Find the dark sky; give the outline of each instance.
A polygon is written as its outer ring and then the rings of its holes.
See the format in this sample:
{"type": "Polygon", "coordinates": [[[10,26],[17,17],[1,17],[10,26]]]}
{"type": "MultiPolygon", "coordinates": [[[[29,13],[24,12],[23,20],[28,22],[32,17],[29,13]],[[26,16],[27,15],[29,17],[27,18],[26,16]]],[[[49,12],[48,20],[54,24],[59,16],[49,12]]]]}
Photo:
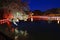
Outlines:
{"type": "Polygon", "coordinates": [[[37,9],[42,11],[46,11],[47,9],[56,8],[60,8],[60,0],[30,0],[30,4],[29,5],[31,10],[37,10],[37,9]]]}

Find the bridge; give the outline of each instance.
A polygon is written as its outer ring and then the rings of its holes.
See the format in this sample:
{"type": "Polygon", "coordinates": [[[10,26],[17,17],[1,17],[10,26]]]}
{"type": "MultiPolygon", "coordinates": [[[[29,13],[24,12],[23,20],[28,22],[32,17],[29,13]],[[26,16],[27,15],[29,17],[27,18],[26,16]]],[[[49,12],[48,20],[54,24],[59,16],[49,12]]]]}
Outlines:
{"type": "MultiPolygon", "coordinates": [[[[51,16],[30,16],[26,19],[29,19],[32,21],[37,20],[35,21],[42,20],[48,20],[46,21],[50,20],[52,21],[55,20],[60,21],[60,17],[55,16],[49,17],[51,16]]],[[[13,21],[10,21],[13,19],[7,19],[9,18],[0,20],[0,24],[6,23],[10,24],[8,23],[13,21]]],[[[12,20],[16,21],[14,22],[17,22],[21,19],[17,18],[12,20]]],[[[26,21],[27,21],[27,20],[23,20],[26,21]]],[[[30,20],[28,20],[28,21],[29,21],[30,20]]]]}

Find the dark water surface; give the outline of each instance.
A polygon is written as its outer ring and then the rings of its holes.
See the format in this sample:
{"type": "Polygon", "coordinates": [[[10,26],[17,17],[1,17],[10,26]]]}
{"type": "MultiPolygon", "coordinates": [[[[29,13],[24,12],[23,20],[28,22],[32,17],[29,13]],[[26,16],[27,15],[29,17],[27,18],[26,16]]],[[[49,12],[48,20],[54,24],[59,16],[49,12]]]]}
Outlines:
{"type": "MultiPolygon", "coordinates": [[[[18,23],[17,22],[18,26],[17,26],[19,30],[27,30],[29,34],[30,38],[29,36],[29,40],[52,40],[56,39],[56,40],[60,39],[60,24],[57,23],[57,21],[54,21],[50,23],[47,22],[49,21],[39,21],[29,22],[31,21],[27,22],[21,21],[18,23]]],[[[13,24],[12,22],[12,26],[17,27],[13,24]]],[[[3,25],[1,26],[6,26],[4,25],[3,25]]]]}
{"type": "Polygon", "coordinates": [[[18,26],[19,30],[27,30],[29,34],[30,35],[31,35],[33,40],[51,40],[58,39],[60,35],[60,24],[57,23],[57,21],[54,21],[50,23],[47,22],[49,21],[40,21],[28,22],[24,22],[22,21],[18,23],[18,26]],[[58,38],[57,39],[57,37],[58,37],[58,38]]]}

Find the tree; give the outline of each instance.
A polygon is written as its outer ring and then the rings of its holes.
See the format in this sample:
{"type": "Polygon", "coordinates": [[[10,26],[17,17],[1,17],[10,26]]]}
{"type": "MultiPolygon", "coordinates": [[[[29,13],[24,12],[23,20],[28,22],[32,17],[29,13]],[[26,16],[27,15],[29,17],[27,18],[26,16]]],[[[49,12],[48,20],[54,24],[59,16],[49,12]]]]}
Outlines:
{"type": "MultiPolygon", "coordinates": [[[[21,12],[21,10],[24,14],[26,12],[24,11],[29,11],[29,9],[28,5],[27,0],[26,1],[25,0],[21,1],[23,0],[1,0],[0,3],[0,9],[3,9],[3,13],[5,10],[7,12],[6,15],[11,13],[9,13],[9,9],[12,13],[13,14],[15,14],[17,12],[21,12]],[[26,2],[22,2],[24,1],[25,1],[26,2]]],[[[3,15],[4,17],[5,12],[3,15]]]]}
{"type": "Polygon", "coordinates": [[[60,8],[51,8],[53,9],[49,9],[43,13],[46,15],[51,14],[60,14],[60,8]]]}
{"type": "Polygon", "coordinates": [[[33,11],[34,15],[42,15],[42,12],[39,10],[35,10],[33,11]]]}

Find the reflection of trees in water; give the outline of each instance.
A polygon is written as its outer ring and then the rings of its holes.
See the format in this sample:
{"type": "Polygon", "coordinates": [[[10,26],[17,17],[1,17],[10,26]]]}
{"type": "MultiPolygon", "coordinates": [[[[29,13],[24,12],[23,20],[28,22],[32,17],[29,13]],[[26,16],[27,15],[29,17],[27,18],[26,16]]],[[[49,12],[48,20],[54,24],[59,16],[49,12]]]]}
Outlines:
{"type": "Polygon", "coordinates": [[[20,31],[16,29],[15,32],[15,40],[17,39],[20,40],[27,40],[28,38],[28,34],[26,30],[25,31],[21,30],[20,31]],[[17,32],[16,33],[16,31],[17,31],[17,32]]]}
{"type": "MultiPolygon", "coordinates": [[[[0,25],[0,30],[1,28],[2,32],[5,32],[3,33],[14,39],[15,36],[15,30],[14,32],[15,29],[13,27],[9,28],[7,24],[8,23],[3,23],[5,24],[0,25]]],[[[17,32],[16,36],[18,36],[18,39],[27,40],[29,36],[26,30],[22,30],[22,28],[19,32],[17,29],[18,33],[17,32]]],[[[23,27],[23,29],[24,29],[24,28],[23,27]]]]}

